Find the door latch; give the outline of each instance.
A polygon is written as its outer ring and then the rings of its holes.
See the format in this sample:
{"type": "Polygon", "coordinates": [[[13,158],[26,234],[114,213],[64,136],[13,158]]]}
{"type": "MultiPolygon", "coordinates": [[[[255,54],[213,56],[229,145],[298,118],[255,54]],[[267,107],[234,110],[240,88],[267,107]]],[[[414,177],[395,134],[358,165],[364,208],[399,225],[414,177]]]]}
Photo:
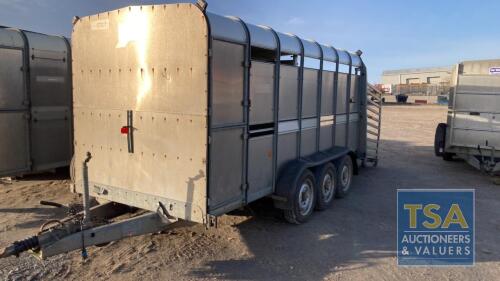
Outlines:
{"type": "Polygon", "coordinates": [[[132,110],[128,110],[127,113],[127,125],[122,127],[121,128],[120,130],[121,134],[127,135],[128,148],[128,152],[130,153],[134,153],[134,142],[133,133],[134,129],[133,126],[133,112],[132,110]]]}

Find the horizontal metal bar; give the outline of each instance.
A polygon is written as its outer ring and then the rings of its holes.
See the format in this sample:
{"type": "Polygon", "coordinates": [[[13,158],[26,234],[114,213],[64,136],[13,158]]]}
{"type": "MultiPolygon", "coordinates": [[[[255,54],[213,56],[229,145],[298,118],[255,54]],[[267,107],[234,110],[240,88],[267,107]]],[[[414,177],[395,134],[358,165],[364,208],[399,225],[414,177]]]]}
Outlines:
{"type": "Polygon", "coordinates": [[[380,111],[375,110],[369,107],[367,107],[367,110],[373,113],[378,115],[379,113],[380,115],[380,111]]]}
{"type": "Polygon", "coordinates": [[[234,124],[230,124],[224,125],[226,124],[220,125],[216,125],[211,128],[213,130],[222,130],[238,128],[242,128],[246,127],[246,124],[244,123],[238,123],[234,124]]]}
{"type": "Polygon", "coordinates": [[[306,119],[302,119],[302,129],[307,129],[316,128],[317,126],[317,118],[308,118],[306,119]]]}
{"type": "Polygon", "coordinates": [[[270,132],[274,131],[274,130],[273,126],[272,128],[266,128],[262,129],[250,130],[249,133],[252,134],[266,132],[270,132]]]}
{"type": "Polygon", "coordinates": [[[367,107],[373,107],[371,108],[381,109],[381,105],[377,104],[367,104],[367,107]]]}
{"type": "Polygon", "coordinates": [[[498,93],[490,92],[485,92],[475,91],[473,92],[458,92],[455,94],[460,95],[485,95],[500,96],[498,93]]]}
{"type": "Polygon", "coordinates": [[[455,130],[472,131],[483,132],[500,133],[500,130],[492,130],[484,129],[468,128],[454,127],[451,129],[455,130]]]}
{"type": "Polygon", "coordinates": [[[476,110],[454,110],[450,112],[453,113],[466,113],[475,112],[481,114],[500,114],[500,112],[492,112],[476,110]]]}
{"type": "Polygon", "coordinates": [[[334,120],[334,116],[332,115],[328,115],[326,116],[321,116],[320,120],[321,122],[328,121],[332,121],[334,120]]]}
{"type": "Polygon", "coordinates": [[[368,99],[368,101],[367,99],[368,104],[378,107],[380,107],[380,104],[376,103],[375,102],[368,99]]]}
{"type": "Polygon", "coordinates": [[[370,94],[372,93],[367,93],[367,96],[370,97],[374,98],[375,99],[379,102],[383,101],[382,100],[380,96],[381,95],[370,94]]]}
{"type": "Polygon", "coordinates": [[[367,118],[378,122],[379,120],[380,119],[373,116],[367,116],[367,118]]]}
{"type": "Polygon", "coordinates": [[[369,122],[365,123],[370,127],[371,127],[378,130],[380,129],[378,125],[373,124],[369,122]]]}
{"type": "Polygon", "coordinates": [[[0,45],[0,49],[3,49],[16,50],[24,51],[24,47],[15,47],[3,45],[0,45]]]}
{"type": "Polygon", "coordinates": [[[278,125],[278,131],[281,135],[283,133],[299,131],[299,121],[297,120],[293,120],[289,121],[280,121],[278,125]]]}
{"type": "Polygon", "coordinates": [[[25,108],[26,109],[0,109],[0,113],[20,113],[25,112],[27,113],[29,109],[25,108]]]}

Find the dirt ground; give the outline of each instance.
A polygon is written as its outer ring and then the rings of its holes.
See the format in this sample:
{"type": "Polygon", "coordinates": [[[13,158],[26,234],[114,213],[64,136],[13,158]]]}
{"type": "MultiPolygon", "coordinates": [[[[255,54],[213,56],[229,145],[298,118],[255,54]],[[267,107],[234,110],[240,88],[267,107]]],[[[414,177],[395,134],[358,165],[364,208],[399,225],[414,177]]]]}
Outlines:
{"type": "MultiPolygon", "coordinates": [[[[460,161],[446,162],[434,156],[432,148],[435,126],[446,119],[446,108],[437,106],[386,106],[383,110],[381,157],[379,167],[362,169],[360,175],[355,177],[352,190],[348,197],[336,201],[330,210],[315,213],[308,223],[298,226],[287,224],[280,217],[278,212],[272,210],[267,202],[262,202],[248,210],[221,217],[218,229],[205,230],[202,225],[183,223],[163,233],[126,239],[101,248],[89,248],[90,259],[82,263],[79,251],[65,255],[61,255],[42,262],[27,254],[0,260],[0,280],[169,280],[214,279],[237,280],[473,280],[500,280],[500,187],[493,184],[491,179],[460,161]],[[401,268],[396,265],[396,188],[476,188],[476,263],[475,267],[435,268],[401,268]]],[[[44,220],[65,216],[62,210],[38,205],[40,198],[64,203],[79,199],[68,191],[69,182],[60,175],[48,175],[29,177],[9,183],[0,184],[0,247],[36,232],[44,220]]]]}

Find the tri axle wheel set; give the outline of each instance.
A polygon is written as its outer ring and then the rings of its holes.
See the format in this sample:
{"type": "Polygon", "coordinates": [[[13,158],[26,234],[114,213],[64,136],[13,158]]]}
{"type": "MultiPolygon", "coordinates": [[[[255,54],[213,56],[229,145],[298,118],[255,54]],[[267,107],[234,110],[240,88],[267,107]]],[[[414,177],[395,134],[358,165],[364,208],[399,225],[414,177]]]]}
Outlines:
{"type": "Polygon", "coordinates": [[[349,193],[351,185],[354,168],[352,158],[348,155],[347,155],[336,161],[331,161],[309,169],[305,169],[300,176],[291,189],[293,201],[292,208],[284,211],[284,217],[289,223],[300,224],[308,220],[314,210],[320,211],[325,210],[331,206],[334,198],[343,198],[349,193]]]}

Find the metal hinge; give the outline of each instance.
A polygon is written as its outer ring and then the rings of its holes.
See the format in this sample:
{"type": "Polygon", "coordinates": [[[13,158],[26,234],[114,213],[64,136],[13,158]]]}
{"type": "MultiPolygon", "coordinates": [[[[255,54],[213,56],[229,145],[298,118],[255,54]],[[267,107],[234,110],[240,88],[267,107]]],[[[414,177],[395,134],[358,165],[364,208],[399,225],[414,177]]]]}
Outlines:
{"type": "Polygon", "coordinates": [[[241,185],[241,189],[242,191],[246,191],[248,188],[248,183],[243,184],[241,185]]]}
{"type": "Polygon", "coordinates": [[[245,140],[245,141],[249,139],[249,135],[248,132],[245,131],[241,136],[241,139],[245,140]]]}

